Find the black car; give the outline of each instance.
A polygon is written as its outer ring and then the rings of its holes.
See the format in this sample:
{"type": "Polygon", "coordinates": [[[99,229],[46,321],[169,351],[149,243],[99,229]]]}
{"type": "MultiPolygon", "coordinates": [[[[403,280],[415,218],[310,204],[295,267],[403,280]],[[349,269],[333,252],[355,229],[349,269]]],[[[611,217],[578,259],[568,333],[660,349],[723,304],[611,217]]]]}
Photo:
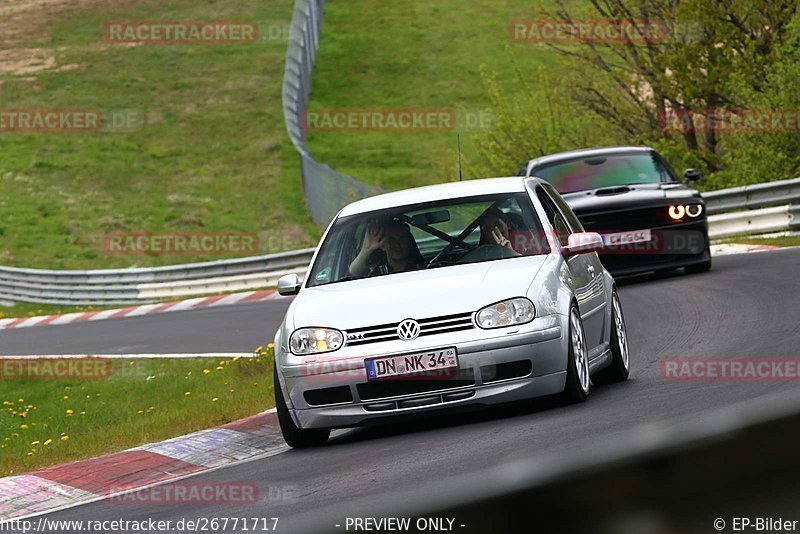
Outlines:
{"type": "Polygon", "coordinates": [[[694,169],[685,170],[683,182],[679,181],[674,171],[659,153],[649,147],[611,147],[564,152],[530,160],[519,174],[542,178],[554,186],[579,218],[585,230],[601,233],[606,246],[600,255],[604,265],[613,275],[626,275],[652,271],[667,271],[682,267],[691,273],[707,271],[712,267],[705,204],[698,191],[686,185],[702,176],[694,169]]]}

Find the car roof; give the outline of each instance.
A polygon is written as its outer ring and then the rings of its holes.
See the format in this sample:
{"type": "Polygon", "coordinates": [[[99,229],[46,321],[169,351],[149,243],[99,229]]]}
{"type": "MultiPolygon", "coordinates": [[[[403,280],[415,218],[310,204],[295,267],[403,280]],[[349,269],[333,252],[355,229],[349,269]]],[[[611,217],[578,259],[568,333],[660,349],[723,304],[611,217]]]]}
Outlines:
{"type": "Polygon", "coordinates": [[[383,194],[357,201],[348,205],[339,212],[339,217],[402,206],[450,199],[494,194],[524,192],[527,183],[540,181],[537,179],[517,177],[475,179],[459,182],[452,182],[409,189],[383,194]]]}
{"type": "Polygon", "coordinates": [[[618,146],[616,147],[609,147],[595,148],[576,150],[552,154],[529,160],[526,166],[526,174],[534,167],[565,160],[589,157],[606,156],[620,154],[646,154],[656,152],[653,148],[642,146],[618,146]]]}

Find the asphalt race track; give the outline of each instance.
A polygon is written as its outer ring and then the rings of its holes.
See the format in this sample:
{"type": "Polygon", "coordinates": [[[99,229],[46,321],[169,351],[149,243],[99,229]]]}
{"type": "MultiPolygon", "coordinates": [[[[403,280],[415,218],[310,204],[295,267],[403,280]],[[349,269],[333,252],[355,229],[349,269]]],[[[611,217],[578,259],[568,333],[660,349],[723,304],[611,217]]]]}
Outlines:
{"type": "MultiPolygon", "coordinates": [[[[287,497],[256,506],[151,506],[110,504],[102,501],[50,514],[51,519],[164,519],[267,516],[280,518],[279,533],[304,533],[307,525],[323,518],[369,515],[373,506],[410,492],[426,494],[452,477],[517,460],[578,452],[592,453],[592,446],[608,436],[655,422],[677,422],[700,418],[704,412],[782,392],[788,396],[798,385],[792,382],[724,382],[666,381],[659,376],[659,360],[676,357],[735,357],[764,358],[795,357],[800,347],[800,276],[800,249],[718,257],[710,274],[645,277],[619,284],[632,347],[632,379],[624,384],[592,388],[589,400],[580,406],[560,406],[549,401],[460,415],[446,415],[417,422],[335,432],[328,446],[312,450],[288,450],[277,455],[200,475],[192,481],[257,481],[264,496],[288,488],[287,497]]],[[[3,332],[0,350],[4,354],[243,351],[270,340],[287,302],[278,300],[251,305],[3,332]]],[[[331,521],[322,526],[344,532],[331,521]]]]}

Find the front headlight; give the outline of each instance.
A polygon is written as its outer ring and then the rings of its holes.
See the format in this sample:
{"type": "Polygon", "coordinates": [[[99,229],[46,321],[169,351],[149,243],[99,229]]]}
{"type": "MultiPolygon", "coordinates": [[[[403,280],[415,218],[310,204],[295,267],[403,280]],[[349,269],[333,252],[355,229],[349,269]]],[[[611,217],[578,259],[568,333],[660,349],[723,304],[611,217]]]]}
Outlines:
{"type": "Polygon", "coordinates": [[[535,313],[534,305],[529,299],[521,297],[507,300],[496,303],[479,310],[476,315],[476,322],[479,327],[485,329],[489,329],[515,325],[528,323],[534,319],[535,313]]]}
{"type": "Polygon", "coordinates": [[[338,350],[343,344],[344,339],[342,334],[339,330],[324,328],[302,328],[295,331],[290,338],[290,349],[293,354],[298,355],[306,355],[323,353],[338,350]]]}
{"type": "Polygon", "coordinates": [[[682,220],[686,214],[687,215],[692,218],[698,218],[703,212],[703,204],[691,204],[685,205],[679,204],[681,205],[670,205],[668,208],[668,214],[671,219],[677,221],[682,220]]]}

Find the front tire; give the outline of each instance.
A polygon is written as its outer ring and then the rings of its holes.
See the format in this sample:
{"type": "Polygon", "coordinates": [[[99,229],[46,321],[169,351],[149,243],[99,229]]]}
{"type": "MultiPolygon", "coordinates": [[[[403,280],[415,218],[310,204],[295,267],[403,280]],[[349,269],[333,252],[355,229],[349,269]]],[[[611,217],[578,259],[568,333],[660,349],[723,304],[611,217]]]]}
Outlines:
{"type": "Polygon", "coordinates": [[[585,401],[588,396],[590,384],[588,357],[588,351],[585,334],[577,305],[573,304],[570,311],[569,322],[569,342],[567,372],[565,387],[561,398],[568,403],[577,403],[585,401]]]}
{"type": "Polygon", "coordinates": [[[324,445],[330,437],[330,429],[303,429],[296,426],[293,421],[287,407],[277,375],[277,369],[274,370],[274,387],[277,413],[281,432],[287,444],[293,448],[302,448],[324,445]]]}
{"type": "Polygon", "coordinates": [[[604,384],[628,380],[630,368],[630,358],[627,331],[621,305],[615,288],[612,293],[612,301],[611,334],[610,338],[611,346],[612,359],[611,363],[608,367],[597,373],[592,377],[594,382],[598,384],[604,384]]]}

